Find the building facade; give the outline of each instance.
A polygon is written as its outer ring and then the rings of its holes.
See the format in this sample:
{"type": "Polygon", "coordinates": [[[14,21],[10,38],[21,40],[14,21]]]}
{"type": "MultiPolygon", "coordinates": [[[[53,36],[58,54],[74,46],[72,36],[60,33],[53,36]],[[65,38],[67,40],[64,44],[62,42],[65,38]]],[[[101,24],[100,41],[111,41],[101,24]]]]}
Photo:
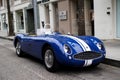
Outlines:
{"type": "Polygon", "coordinates": [[[120,5],[120,1],[118,0],[43,0],[37,5],[39,5],[40,17],[40,21],[42,27],[42,22],[46,25],[52,26],[53,31],[58,31],[65,34],[69,33],[77,35],[90,35],[95,36],[101,39],[120,39],[120,15],[119,17],[120,9],[119,11],[120,5]],[[52,4],[52,8],[51,9],[50,4],[52,4]],[[53,14],[54,15],[50,16],[52,12],[53,14]]]}
{"type": "Polygon", "coordinates": [[[8,32],[8,27],[7,23],[8,25],[8,20],[7,15],[8,17],[7,12],[7,5],[5,4],[6,2],[6,0],[0,0],[0,34],[4,36],[6,36],[8,32]]]}
{"type": "Polygon", "coordinates": [[[11,8],[13,13],[13,18],[14,28],[14,32],[17,33],[28,33],[36,31],[34,29],[34,16],[33,5],[32,0],[14,0],[14,4],[11,8]]]}
{"type": "Polygon", "coordinates": [[[96,36],[102,39],[116,39],[120,38],[119,34],[120,30],[119,23],[120,23],[119,18],[119,10],[120,6],[118,5],[120,5],[119,0],[96,0],[98,1],[94,0],[94,3],[95,7],[94,5],[95,10],[94,8],[95,16],[94,14],[95,18],[95,36],[96,36]]]}
{"type": "MultiPolygon", "coordinates": [[[[16,34],[17,33],[28,33],[36,31],[34,29],[34,16],[33,5],[32,0],[10,0],[10,7],[12,18],[12,23],[13,23],[12,25],[14,29],[14,33],[16,34]]],[[[8,34],[8,28],[9,30],[8,21],[7,6],[6,7],[6,3],[7,5],[6,0],[0,0],[1,1],[0,4],[1,2],[0,6],[1,4],[0,9],[0,32],[1,36],[7,36],[8,34]]]]}
{"type": "MultiPolygon", "coordinates": [[[[120,39],[120,9],[119,11],[120,5],[120,1],[118,0],[37,0],[37,19],[38,23],[37,30],[35,30],[34,21],[34,17],[33,0],[10,0],[12,19],[13,24],[15,33],[33,33],[36,31],[38,35],[43,33],[46,32],[51,32],[55,31],[60,32],[64,34],[68,34],[69,33],[75,35],[90,35],[95,36],[101,39],[120,39]]],[[[9,28],[7,24],[8,24],[6,4],[6,0],[0,0],[0,34],[3,35],[7,35],[8,30],[9,28]]]]}
{"type": "Polygon", "coordinates": [[[91,22],[91,13],[93,9],[93,3],[92,5],[93,1],[91,0],[42,0],[38,1],[39,12],[40,20],[40,30],[38,30],[38,34],[45,30],[58,31],[64,34],[70,33],[74,35],[94,35],[93,31],[94,31],[91,24],[92,20],[91,22]],[[45,29],[46,28],[48,29],[45,29]]]}
{"type": "Polygon", "coordinates": [[[96,20],[95,25],[96,36],[102,39],[120,39],[120,17],[119,13],[120,15],[120,9],[119,11],[120,5],[120,0],[104,0],[106,1],[102,0],[98,0],[96,1],[94,0],[95,4],[94,3],[95,7],[95,22],[96,20]]]}

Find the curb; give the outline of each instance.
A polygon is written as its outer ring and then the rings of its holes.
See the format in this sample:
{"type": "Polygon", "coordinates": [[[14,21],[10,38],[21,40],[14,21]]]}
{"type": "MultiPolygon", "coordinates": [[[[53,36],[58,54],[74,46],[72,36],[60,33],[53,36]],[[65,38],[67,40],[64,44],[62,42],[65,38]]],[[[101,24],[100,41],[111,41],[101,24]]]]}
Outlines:
{"type": "Polygon", "coordinates": [[[110,59],[106,58],[103,62],[105,64],[111,65],[112,66],[119,67],[120,69],[120,61],[110,59]]]}
{"type": "Polygon", "coordinates": [[[1,39],[4,39],[12,41],[15,40],[10,38],[4,37],[2,37],[0,36],[1,39]]]}

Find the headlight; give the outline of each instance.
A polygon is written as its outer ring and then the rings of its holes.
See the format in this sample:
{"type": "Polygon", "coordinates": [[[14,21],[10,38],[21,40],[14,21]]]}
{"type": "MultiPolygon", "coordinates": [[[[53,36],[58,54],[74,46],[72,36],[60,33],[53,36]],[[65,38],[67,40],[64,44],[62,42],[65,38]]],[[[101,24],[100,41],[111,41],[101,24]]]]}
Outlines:
{"type": "Polygon", "coordinates": [[[101,50],[102,48],[102,44],[98,43],[96,45],[98,48],[99,49],[101,50]]]}
{"type": "Polygon", "coordinates": [[[92,42],[96,45],[99,50],[104,50],[104,45],[99,39],[98,41],[94,39],[91,39],[92,42]]]}
{"type": "Polygon", "coordinates": [[[64,47],[64,49],[65,53],[70,54],[71,54],[71,50],[69,46],[65,44],[64,47]]]}

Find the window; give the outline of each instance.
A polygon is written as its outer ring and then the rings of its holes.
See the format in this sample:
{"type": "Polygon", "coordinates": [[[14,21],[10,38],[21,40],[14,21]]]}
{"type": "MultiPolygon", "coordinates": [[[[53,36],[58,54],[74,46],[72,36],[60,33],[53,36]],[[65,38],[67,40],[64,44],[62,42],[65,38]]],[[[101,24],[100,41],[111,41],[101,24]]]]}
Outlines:
{"type": "Polygon", "coordinates": [[[3,16],[1,17],[2,19],[2,26],[3,30],[7,30],[8,25],[6,21],[6,14],[5,13],[1,15],[3,16]]]}

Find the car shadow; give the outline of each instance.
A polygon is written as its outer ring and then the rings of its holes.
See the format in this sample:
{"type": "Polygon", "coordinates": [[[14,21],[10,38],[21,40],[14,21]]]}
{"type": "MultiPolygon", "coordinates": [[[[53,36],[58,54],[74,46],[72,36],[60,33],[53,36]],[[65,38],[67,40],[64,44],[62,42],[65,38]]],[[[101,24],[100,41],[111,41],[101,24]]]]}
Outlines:
{"type": "MultiPolygon", "coordinates": [[[[79,67],[73,67],[60,65],[59,70],[58,70],[55,72],[53,73],[59,73],[57,74],[62,73],[67,73],[65,74],[70,73],[84,73],[82,72],[87,73],[93,72],[100,71],[103,69],[99,67],[99,65],[96,67],[83,67],[85,68],[79,67]]],[[[32,56],[28,54],[24,54],[24,56],[22,58],[29,60],[32,62],[36,63],[41,66],[44,67],[45,70],[44,64],[43,60],[41,60],[32,56]]]]}
{"type": "Polygon", "coordinates": [[[23,58],[31,61],[39,64],[44,64],[43,61],[44,60],[41,60],[30,55],[25,53],[22,57],[23,58]]]}
{"type": "Polygon", "coordinates": [[[84,72],[89,73],[90,72],[97,71],[101,71],[102,70],[99,66],[95,67],[74,67],[62,66],[59,71],[59,72],[63,72],[63,71],[67,73],[70,72],[76,72],[74,73],[79,72],[77,73],[84,72]]]}

